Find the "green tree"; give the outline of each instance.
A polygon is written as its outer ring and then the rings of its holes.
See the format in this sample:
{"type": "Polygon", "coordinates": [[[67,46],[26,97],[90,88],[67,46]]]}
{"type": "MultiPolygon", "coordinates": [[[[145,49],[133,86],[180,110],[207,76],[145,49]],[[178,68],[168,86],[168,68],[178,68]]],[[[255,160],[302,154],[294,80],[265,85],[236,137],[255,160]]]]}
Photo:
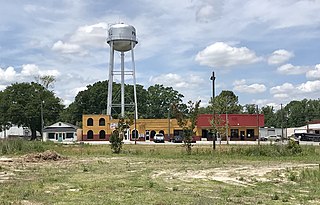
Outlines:
{"type": "Polygon", "coordinates": [[[196,130],[195,132],[195,127],[196,125],[199,112],[199,106],[201,101],[197,101],[196,103],[189,101],[188,104],[187,108],[187,112],[179,110],[179,106],[175,104],[173,106],[173,111],[176,118],[179,126],[183,129],[184,145],[188,154],[191,154],[192,144],[191,145],[192,139],[192,137],[195,136],[196,130]]]}
{"type": "Polygon", "coordinates": [[[286,110],[288,117],[288,126],[292,127],[296,127],[305,125],[307,121],[311,120],[310,116],[307,111],[308,107],[308,101],[309,100],[305,99],[301,101],[292,101],[286,105],[284,109],[286,110]]]}
{"type": "Polygon", "coordinates": [[[129,128],[133,123],[133,115],[130,115],[128,119],[120,118],[119,119],[117,127],[113,132],[110,137],[110,146],[113,152],[114,153],[119,154],[121,151],[123,143],[124,133],[125,135],[125,130],[129,128]]]}
{"type": "Polygon", "coordinates": [[[232,91],[224,90],[216,97],[215,98],[213,102],[211,98],[211,100],[210,104],[211,104],[210,108],[210,112],[213,113],[214,110],[216,114],[224,114],[222,113],[236,114],[241,113],[242,107],[238,102],[238,96],[235,95],[232,91]]]}
{"type": "Polygon", "coordinates": [[[265,106],[261,108],[261,112],[264,116],[265,126],[270,127],[275,127],[277,123],[276,121],[277,121],[273,106],[265,106]]]}
{"type": "Polygon", "coordinates": [[[0,106],[0,112],[5,120],[3,123],[14,124],[18,126],[25,126],[31,128],[32,138],[30,139],[36,139],[36,131],[42,132],[41,113],[42,111],[44,122],[47,126],[48,125],[55,122],[58,118],[61,111],[62,111],[63,107],[59,98],[55,97],[54,93],[48,90],[39,84],[31,82],[33,83],[16,83],[9,86],[4,90],[1,97],[0,106]]]}
{"type": "Polygon", "coordinates": [[[72,103],[60,113],[60,117],[59,118],[60,121],[67,122],[76,125],[80,127],[82,127],[82,112],[79,112],[78,108],[75,102],[72,103]]]}
{"type": "MultiPolygon", "coordinates": [[[[75,96],[75,101],[68,106],[64,111],[61,116],[64,120],[74,124],[81,124],[83,114],[106,114],[107,104],[108,81],[99,81],[92,85],[88,85],[86,90],[80,92],[75,96]]],[[[138,105],[138,112],[140,117],[144,119],[147,115],[147,99],[148,95],[146,90],[140,85],[136,85],[138,105]]],[[[121,95],[119,83],[113,83],[113,93],[112,91],[113,104],[120,104],[120,95],[121,95]]],[[[125,103],[134,102],[133,85],[125,85],[125,103]]],[[[116,119],[121,112],[120,107],[114,107],[112,111],[113,118],[114,116],[116,119]]],[[[125,108],[131,113],[134,109],[134,105],[130,108],[125,108]]]]}
{"type": "Polygon", "coordinates": [[[157,84],[149,87],[147,91],[148,91],[147,106],[147,118],[167,118],[167,114],[171,105],[175,104],[178,105],[180,110],[186,109],[186,106],[182,104],[182,99],[184,96],[177,91],[175,90],[171,87],[165,87],[162,85],[157,84]]]}

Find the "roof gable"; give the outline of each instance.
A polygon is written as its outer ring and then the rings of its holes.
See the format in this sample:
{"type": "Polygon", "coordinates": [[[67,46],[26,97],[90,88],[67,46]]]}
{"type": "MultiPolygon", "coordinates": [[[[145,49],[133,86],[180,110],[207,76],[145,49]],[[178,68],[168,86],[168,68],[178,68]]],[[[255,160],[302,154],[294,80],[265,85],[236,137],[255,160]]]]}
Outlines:
{"type": "Polygon", "coordinates": [[[43,129],[50,128],[71,128],[76,129],[80,128],[76,126],[69,123],[62,122],[59,122],[55,123],[49,126],[47,126],[43,129]]]}

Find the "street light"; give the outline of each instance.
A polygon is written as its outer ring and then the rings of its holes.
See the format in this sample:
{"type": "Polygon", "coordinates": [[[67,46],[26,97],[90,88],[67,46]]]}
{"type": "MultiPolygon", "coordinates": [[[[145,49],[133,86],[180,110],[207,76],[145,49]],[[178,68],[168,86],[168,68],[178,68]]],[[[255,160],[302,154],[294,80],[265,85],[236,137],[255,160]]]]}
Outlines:
{"type": "MultiPolygon", "coordinates": [[[[212,96],[213,112],[213,122],[216,123],[215,120],[215,110],[214,106],[215,98],[215,74],[213,70],[210,80],[212,80],[212,90],[213,94],[212,96]]],[[[214,130],[213,141],[213,148],[215,151],[216,147],[215,141],[216,139],[216,130],[214,130]]]]}
{"type": "Polygon", "coordinates": [[[43,134],[44,122],[43,109],[43,105],[44,101],[42,99],[41,101],[41,105],[40,109],[41,107],[40,113],[41,111],[41,136],[43,140],[43,134]]]}
{"type": "Polygon", "coordinates": [[[168,138],[169,142],[171,138],[170,131],[171,127],[170,125],[171,123],[170,124],[171,120],[170,118],[171,118],[170,114],[171,116],[170,110],[171,112],[172,103],[169,104],[168,113],[168,138]]]}
{"type": "Polygon", "coordinates": [[[226,96],[226,136],[227,144],[229,144],[228,128],[228,110],[227,112],[228,107],[228,103],[229,99],[228,101],[228,96],[226,96]]]}

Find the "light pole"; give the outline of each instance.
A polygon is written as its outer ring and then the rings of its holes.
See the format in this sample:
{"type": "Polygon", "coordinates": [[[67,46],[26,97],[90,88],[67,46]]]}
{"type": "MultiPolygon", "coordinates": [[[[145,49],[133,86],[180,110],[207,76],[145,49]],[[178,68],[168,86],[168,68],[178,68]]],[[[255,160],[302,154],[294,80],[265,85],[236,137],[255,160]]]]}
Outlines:
{"type": "Polygon", "coordinates": [[[257,124],[258,138],[258,145],[260,145],[260,139],[259,124],[259,109],[257,104],[256,106],[257,120],[257,124]]]}
{"type": "Polygon", "coordinates": [[[227,144],[229,144],[228,127],[228,111],[227,113],[228,105],[228,96],[226,96],[226,136],[227,144]]]}
{"type": "Polygon", "coordinates": [[[40,106],[41,111],[40,109],[41,115],[41,136],[43,139],[43,134],[44,122],[43,109],[43,105],[44,101],[42,99],[41,101],[41,105],[40,103],[41,107],[40,106]]]}
{"type": "Polygon", "coordinates": [[[172,105],[170,102],[168,110],[168,140],[170,141],[171,136],[170,135],[170,128],[171,128],[170,126],[171,122],[170,124],[171,119],[170,121],[171,115],[170,117],[171,105],[172,105]]]}
{"type": "Polygon", "coordinates": [[[284,134],[283,127],[283,114],[282,103],[280,104],[281,114],[281,138],[282,144],[284,139],[283,134],[284,134]]]}
{"type": "MultiPolygon", "coordinates": [[[[216,123],[215,120],[215,107],[214,109],[215,103],[214,104],[215,100],[215,74],[213,70],[210,80],[212,80],[212,93],[213,91],[212,95],[213,93],[212,97],[213,111],[213,122],[216,123]]],[[[216,142],[215,144],[216,136],[216,128],[215,128],[213,136],[213,148],[215,151],[216,147],[216,142]]]]}

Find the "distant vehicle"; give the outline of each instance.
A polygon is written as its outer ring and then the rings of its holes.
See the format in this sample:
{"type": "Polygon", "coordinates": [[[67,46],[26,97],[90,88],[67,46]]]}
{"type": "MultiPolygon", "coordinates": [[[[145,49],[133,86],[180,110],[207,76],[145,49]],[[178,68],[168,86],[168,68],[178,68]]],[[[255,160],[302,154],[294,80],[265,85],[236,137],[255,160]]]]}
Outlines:
{"type": "Polygon", "coordinates": [[[164,143],[164,135],[160,133],[158,135],[157,133],[154,137],[154,141],[155,143],[160,142],[164,143]]]}
{"type": "Polygon", "coordinates": [[[309,141],[320,142],[320,134],[308,133],[297,133],[296,135],[295,133],[295,138],[297,138],[301,141],[309,141]]]}
{"type": "Polygon", "coordinates": [[[269,141],[267,140],[271,141],[275,141],[276,142],[281,141],[281,135],[268,135],[270,136],[261,137],[260,139],[263,141],[269,141]]]}
{"type": "Polygon", "coordinates": [[[183,141],[183,137],[179,135],[178,136],[174,136],[171,140],[171,142],[178,143],[182,143],[183,141]]]}
{"type": "Polygon", "coordinates": [[[275,141],[276,142],[281,141],[281,136],[279,135],[270,135],[269,137],[268,135],[268,140],[271,141],[275,141]]]}
{"type": "Polygon", "coordinates": [[[262,141],[267,141],[268,139],[269,138],[265,136],[261,136],[260,139],[262,141]]]}

